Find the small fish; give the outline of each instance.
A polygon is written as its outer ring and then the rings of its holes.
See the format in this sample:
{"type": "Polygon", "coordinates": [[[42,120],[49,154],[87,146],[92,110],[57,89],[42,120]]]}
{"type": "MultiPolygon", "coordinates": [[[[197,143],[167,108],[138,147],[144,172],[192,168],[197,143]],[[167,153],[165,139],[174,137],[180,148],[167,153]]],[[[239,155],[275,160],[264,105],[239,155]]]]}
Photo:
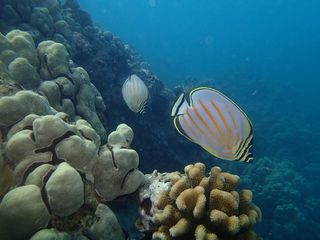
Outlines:
{"type": "Polygon", "coordinates": [[[149,99],[149,93],[148,89],[142,80],[137,76],[134,74],[127,78],[122,87],[122,95],[127,105],[133,112],[142,113],[144,112],[145,108],[146,105],[149,99]]]}
{"type": "Polygon", "coordinates": [[[172,109],[171,116],[173,117],[174,125],[179,133],[191,141],[197,144],[216,157],[227,160],[250,162],[253,158],[251,151],[253,140],[253,127],[250,121],[244,112],[234,102],[218,91],[207,87],[200,87],[192,90],[189,95],[190,105],[182,93],[175,103],[172,109]]]}

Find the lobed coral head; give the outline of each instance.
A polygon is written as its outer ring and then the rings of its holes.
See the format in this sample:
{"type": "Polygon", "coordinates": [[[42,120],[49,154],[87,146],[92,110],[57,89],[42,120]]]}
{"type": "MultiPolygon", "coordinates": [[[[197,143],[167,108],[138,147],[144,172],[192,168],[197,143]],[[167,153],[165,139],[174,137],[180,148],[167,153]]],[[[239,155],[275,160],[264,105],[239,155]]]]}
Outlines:
{"type": "Polygon", "coordinates": [[[205,176],[205,165],[201,163],[187,165],[184,170],[185,174],[177,173],[159,173],[155,171],[153,174],[147,175],[147,183],[140,191],[140,201],[143,203],[149,201],[149,204],[142,204],[139,210],[139,216],[137,220],[137,224],[139,231],[148,232],[152,234],[152,239],[164,239],[168,240],[172,239],[221,240],[238,240],[242,239],[251,240],[256,240],[261,239],[253,230],[254,225],[261,221],[261,211],[252,201],[252,192],[249,190],[243,190],[239,192],[235,189],[240,179],[239,176],[224,172],[218,167],[213,167],[208,177],[205,176]]]}

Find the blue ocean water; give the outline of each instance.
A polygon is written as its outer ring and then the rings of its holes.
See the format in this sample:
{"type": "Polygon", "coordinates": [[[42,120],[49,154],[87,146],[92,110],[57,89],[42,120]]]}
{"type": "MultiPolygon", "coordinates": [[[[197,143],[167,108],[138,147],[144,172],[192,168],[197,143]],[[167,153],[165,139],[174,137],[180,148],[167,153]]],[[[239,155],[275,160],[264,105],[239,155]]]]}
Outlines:
{"type": "Polygon", "coordinates": [[[243,185],[253,189],[257,204],[262,207],[264,218],[257,231],[266,239],[320,239],[316,226],[320,215],[320,196],[317,190],[320,182],[320,128],[319,124],[320,116],[319,106],[320,74],[320,2],[315,0],[304,1],[292,0],[276,0],[264,1],[246,0],[242,1],[234,0],[115,0],[111,1],[95,0],[79,0],[81,7],[90,13],[96,24],[118,36],[126,43],[135,48],[150,66],[153,72],[170,88],[180,85],[187,89],[198,86],[210,86],[224,93],[240,105],[252,120],[255,130],[255,149],[256,163],[247,166],[231,163],[219,162],[228,169],[233,169],[241,175],[243,185]]]}

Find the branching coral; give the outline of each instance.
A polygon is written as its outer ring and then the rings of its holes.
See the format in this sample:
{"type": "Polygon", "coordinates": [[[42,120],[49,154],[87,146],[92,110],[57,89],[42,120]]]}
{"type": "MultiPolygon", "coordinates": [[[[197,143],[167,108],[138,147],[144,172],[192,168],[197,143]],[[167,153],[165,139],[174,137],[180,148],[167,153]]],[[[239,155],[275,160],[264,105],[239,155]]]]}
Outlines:
{"type": "Polygon", "coordinates": [[[175,173],[168,173],[160,174],[156,172],[148,176],[149,182],[140,192],[140,200],[143,203],[140,208],[140,216],[137,222],[138,228],[143,231],[149,231],[153,232],[152,239],[190,239],[203,240],[208,239],[225,240],[238,240],[242,239],[251,240],[256,240],[261,239],[252,229],[257,223],[261,221],[261,214],[260,210],[252,201],[252,192],[249,190],[243,190],[238,193],[235,189],[239,181],[239,176],[223,172],[219,167],[213,167],[208,177],[205,176],[205,165],[201,163],[185,166],[185,174],[175,173]],[[150,204],[146,204],[149,200],[150,204]]]}

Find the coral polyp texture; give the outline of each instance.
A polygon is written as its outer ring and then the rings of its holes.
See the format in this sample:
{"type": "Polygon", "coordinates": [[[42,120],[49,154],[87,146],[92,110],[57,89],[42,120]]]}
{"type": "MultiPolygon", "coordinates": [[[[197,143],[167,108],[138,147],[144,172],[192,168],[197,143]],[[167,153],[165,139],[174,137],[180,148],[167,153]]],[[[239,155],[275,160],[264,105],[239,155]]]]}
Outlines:
{"type": "Polygon", "coordinates": [[[257,223],[261,221],[261,211],[252,201],[252,192],[246,189],[240,191],[236,191],[236,187],[240,179],[239,176],[224,172],[218,167],[213,167],[208,177],[205,176],[206,169],[204,164],[200,163],[185,166],[185,175],[178,172],[168,173],[162,173],[155,172],[147,176],[147,183],[140,191],[140,197],[141,205],[139,209],[139,218],[137,219],[136,226],[140,231],[152,233],[152,239],[157,240],[169,239],[224,240],[257,240],[262,239],[254,232],[253,228],[257,223]]]}

